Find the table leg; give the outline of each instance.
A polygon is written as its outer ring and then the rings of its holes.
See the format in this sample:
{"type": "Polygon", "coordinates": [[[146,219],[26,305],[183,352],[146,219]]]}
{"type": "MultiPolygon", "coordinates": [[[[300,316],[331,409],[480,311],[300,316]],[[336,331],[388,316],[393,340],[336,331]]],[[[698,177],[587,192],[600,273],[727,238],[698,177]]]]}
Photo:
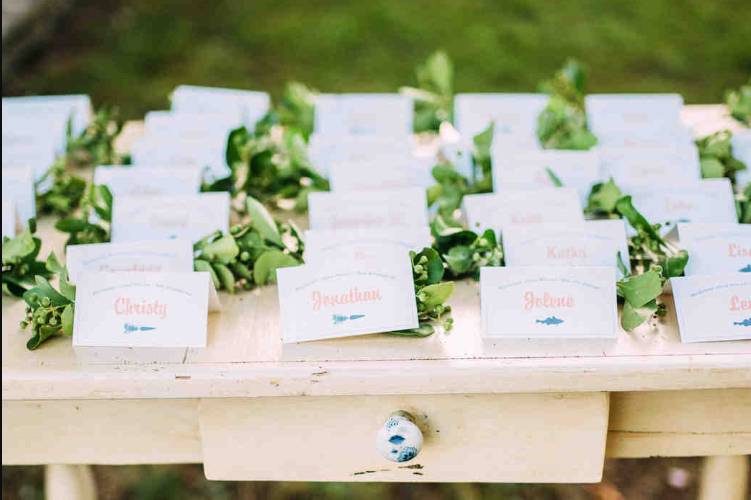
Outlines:
{"type": "Polygon", "coordinates": [[[45,494],[46,500],[96,500],[96,487],[91,467],[87,465],[68,465],[54,464],[45,466],[45,494]]]}
{"type": "Polygon", "coordinates": [[[747,500],[749,473],[748,455],[733,455],[731,456],[714,456],[706,457],[703,462],[698,500],[747,500]]]}

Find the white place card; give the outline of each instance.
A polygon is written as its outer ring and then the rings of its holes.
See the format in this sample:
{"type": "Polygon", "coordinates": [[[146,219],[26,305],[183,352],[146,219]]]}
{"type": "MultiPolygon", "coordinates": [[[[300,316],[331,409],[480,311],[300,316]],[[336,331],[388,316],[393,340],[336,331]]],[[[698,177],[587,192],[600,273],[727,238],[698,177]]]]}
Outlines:
{"type": "Polygon", "coordinates": [[[61,154],[65,152],[66,142],[67,117],[60,115],[32,115],[10,114],[3,113],[2,142],[4,158],[20,158],[20,152],[28,152],[25,156],[39,156],[43,154],[61,154]],[[41,135],[40,130],[45,132],[41,135]],[[39,152],[32,155],[35,151],[39,152]]]}
{"type": "Polygon", "coordinates": [[[431,171],[434,161],[421,164],[414,158],[409,156],[362,160],[351,162],[331,162],[328,172],[331,190],[335,192],[350,191],[385,190],[401,189],[419,186],[425,188],[431,184],[432,178],[431,171]]]}
{"type": "Polygon", "coordinates": [[[575,151],[553,150],[527,151],[509,151],[506,147],[496,147],[493,148],[493,158],[492,162],[494,190],[499,191],[505,189],[533,189],[556,186],[548,170],[560,180],[564,187],[575,188],[582,201],[586,200],[592,185],[600,181],[600,162],[598,154],[592,151],[575,151]]]}
{"type": "Polygon", "coordinates": [[[182,195],[146,197],[140,196],[128,196],[114,197],[111,231],[113,243],[143,240],[181,239],[194,242],[217,230],[225,232],[229,230],[230,206],[230,195],[225,192],[212,192],[192,195],[182,195]]]}
{"type": "Polygon", "coordinates": [[[94,178],[94,183],[98,185],[107,185],[114,197],[123,196],[157,196],[186,195],[198,193],[201,183],[201,168],[194,165],[190,165],[167,167],[138,165],[140,166],[99,166],[95,169],[94,178]]]}
{"type": "Polygon", "coordinates": [[[688,252],[689,260],[685,270],[686,276],[693,275],[726,273],[739,272],[751,272],[751,225],[732,223],[680,223],[678,227],[680,246],[688,252]]]}
{"type": "Polygon", "coordinates": [[[426,192],[421,188],[407,188],[407,189],[334,193],[330,192],[313,192],[308,195],[310,229],[344,229],[389,227],[396,226],[419,227],[428,225],[426,192]]]}
{"type": "Polygon", "coordinates": [[[162,141],[169,141],[177,138],[185,140],[205,140],[209,139],[226,142],[229,132],[243,124],[239,117],[215,112],[185,112],[163,111],[149,111],[144,118],[144,136],[150,139],[162,141]]]}
{"type": "Polygon", "coordinates": [[[315,132],[324,135],[367,135],[408,136],[412,134],[413,112],[413,102],[411,98],[400,94],[380,93],[354,93],[350,94],[321,94],[316,97],[315,106],[315,132]]]}
{"type": "Polygon", "coordinates": [[[207,340],[208,307],[211,284],[209,274],[196,272],[178,273],[105,273],[87,272],[80,275],[77,282],[74,318],[73,347],[205,347],[207,340]]]}
{"type": "Polygon", "coordinates": [[[14,203],[10,200],[2,199],[2,237],[14,238],[16,231],[16,211],[14,203]]]}
{"type": "Polygon", "coordinates": [[[538,117],[547,104],[549,98],[546,94],[486,93],[477,94],[457,94],[454,100],[455,120],[456,128],[464,138],[470,140],[476,135],[485,130],[492,121],[495,125],[494,132],[494,144],[507,144],[512,143],[518,146],[537,147],[538,143],[536,130],[538,117]]]}
{"type": "Polygon", "coordinates": [[[751,275],[739,273],[731,273],[671,278],[671,282],[680,334],[682,342],[691,342],[741,340],[751,339],[751,275]]]}
{"type": "Polygon", "coordinates": [[[187,85],[179,85],[173,92],[171,96],[172,110],[178,112],[221,113],[229,116],[233,115],[239,118],[249,127],[254,127],[256,122],[262,118],[269,110],[271,105],[270,96],[264,92],[247,90],[187,85]]]}
{"type": "Polygon", "coordinates": [[[2,98],[2,105],[3,123],[7,117],[29,116],[44,117],[60,117],[66,122],[71,118],[74,135],[78,135],[88,126],[93,114],[90,98],[86,95],[51,95],[47,96],[6,97],[2,98]]]}
{"type": "Polygon", "coordinates": [[[135,143],[130,152],[134,166],[159,165],[189,165],[196,166],[206,171],[209,178],[215,179],[227,176],[230,171],[226,164],[225,152],[226,148],[226,138],[220,141],[214,138],[194,140],[190,139],[175,138],[169,141],[165,141],[158,138],[143,138],[135,143]]]}
{"type": "Polygon", "coordinates": [[[334,163],[350,163],[366,161],[379,161],[384,162],[396,159],[409,158],[413,156],[413,144],[410,136],[358,135],[330,135],[312,134],[308,146],[308,155],[311,162],[321,174],[328,177],[330,166],[334,163]]]}
{"type": "Polygon", "coordinates": [[[736,177],[737,185],[743,188],[751,181],[751,129],[746,129],[744,130],[736,131],[731,138],[733,156],[737,159],[741,161],[746,165],[746,169],[736,173],[736,177]]]}
{"type": "Polygon", "coordinates": [[[10,166],[2,168],[2,199],[12,201],[15,208],[16,215],[22,226],[26,226],[29,219],[36,216],[35,205],[35,198],[34,175],[33,170],[29,167],[14,167],[10,166]]]}
{"type": "Polygon", "coordinates": [[[681,126],[680,115],[683,105],[683,98],[678,94],[590,94],[585,97],[585,105],[589,127],[597,137],[622,134],[630,130],[649,130],[659,134],[673,131],[681,126]]]}
{"type": "Polygon", "coordinates": [[[617,267],[617,256],[619,252],[623,263],[629,268],[629,255],[624,220],[595,220],[566,224],[509,225],[503,229],[503,242],[505,262],[507,267],[524,266],[608,266],[617,267]]]}
{"type": "Polygon", "coordinates": [[[348,263],[344,265],[313,266],[309,265],[277,269],[277,275],[283,342],[290,343],[386,332],[418,327],[418,321],[411,264],[407,251],[399,254],[388,254],[378,261],[372,261],[356,267],[348,263]]]}
{"type": "Polygon", "coordinates": [[[396,253],[404,254],[412,250],[418,252],[424,248],[432,245],[430,230],[426,225],[421,227],[399,227],[341,230],[308,230],[305,234],[305,262],[309,264],[331,262],[340,259],[345,259],[352,262],[376,261],[386,254],[396,253]]]}
{"type": "Polygon", "coordinates": [[[483,335],[487,338],[562,338],[569,339],[602,338],[615,339],[617,319],[616,274],[613,267],[482,267],[480,280],[483,335]]]}
{"type": "Polygon", "coordinates": [[[469,228],[474,231],[483,231],[487,229],[493,229],[498,231],[511,224],[572,223],[583,221],[583,216],[579,196],[573,188],[547,188],[535,190],[504,190],[499,193],[468,195],[463,198],[463,210],[469,228]]]}
{"type": "Polygon", "coordinates": [[[697,181],[701,179],[701,175],[698,152],[694,145],[690,145],[679,148],[671,147],[627,147],[623,148],[607,147],[598,148],[601,160],[603,178],[613,178],[618,185],[627,187],[634,185],[656,184],[692,181],[697,181]]]}
{"type": "Polygon", "coordinates": [[[731,184],[727,178],[720,179],[705,179],[700,181],[685,183],[662,184],[658,186],[631,186],[628,191],[632,196],[634,206],[652,223],[664,223],[666,227],[679,222],[728,223],[737,223],[737,216],[731,184]]]}
{"type": "Polygon", "coordinates": [[[192,244],[186,240],[159,240],[155,241],[137,241],[125,243],[111,243],[72,245],[66,248],[66,265],[71,281],[76,283],[80,274],[87,272],[123,272],[127,273],[158,272],[193,272],[193,253],[192,244]]]}
{"type": "MultiPolygon", "coordinates": [[[[34,175],[34,179],[38,181],[44,176],[54,162],[57,156],[54,145],[50,143],[42,144],[32,143],[34,144],[18,144],[12,147],[3,145],[2,150],[2,169],[21,167],[31,169],[34,175]]],[[[45,184],[51,184],[48,180],[45,184]]]]}

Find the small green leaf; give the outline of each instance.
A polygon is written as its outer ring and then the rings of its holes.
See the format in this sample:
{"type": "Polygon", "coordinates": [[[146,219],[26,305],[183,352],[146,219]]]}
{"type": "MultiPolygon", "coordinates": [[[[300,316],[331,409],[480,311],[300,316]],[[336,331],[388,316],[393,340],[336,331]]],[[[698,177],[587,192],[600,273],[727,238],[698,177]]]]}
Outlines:
{"type": "Polygon", "coordinates": [[[653,270],[650,270],[642,274],[629,276],[618,281],[617,286],[618,293],[623,297],[625,301],[635,308],[639,308],[657,298],[662,292],[662,279],[659,273],[653,270]]]}
{"type": "Polygon", "coordinates": [[[460,245],[451,248],[444,258],[450,270],[457,275],[465,273],[469,271],[473,263],[472,257],[473,251],[469,246],[460,245]]]}
{"type": "Polygon", "coordinates": [[[62,331],[64,335],[69,336],[73,335],[74,312],[74,308],[73,304],[68,304],[63,310],[61,317],[61,321],[62,331]]]}
{"type": "Polygon", "coordinates": [[[214,270],[220,281],[222,285],[222,288],[226,290],[230,293],[234,293],[235,289],[235,279],[232,273],[228,267],[221,263],[215,262],[211,266],[214,270]]]}
{"type": "Polygon", "coordinates": [[[722,178],[725,174],[725,167],[722,162],[715,158],[702,158],[700,161],[700,165],[701,173],[703,178],[722,178]]]}
{"type": "Polygon", "coordinates": [[[547,175],[554,187],[563,187],[563,183],[559,177],[556,174],[550,167],[545,167],[545,171],[547,175]]]}
{"type": "Polygon", "coordinates": [[[419,290],[418,295],[422,297],[422,302],[426,307],[431,308],[441,304],[445,303],[452,294],[454,290],[454,283],[449,281],[450,282],[444,282],[428,285],[419,290]]]}
{"type": "Polygon", "coordinates": [[[427,337],[433,334],[435,330],[431,324],[427,323],[421,323],[418,328],[395,331],[389,332],[385,332],[389,335],[408,337],[427,337]]]}
{"type": "Polygon", "coordinates": [[[264,252],[255,263],[253,271],[254,280],[257,285],[263,285],[276,282],[276,269],[283,267],[289,267],[299,265],[299,261],[290,255],[286,254],[279,250],[274,249],[264,252]]]}
{"type": "Polygon", "coordinates": [[[227,264],[231,262],[239,255],[240,251],[235,239],[229,235],[222,235],[221,237],[203,246],[201,250],[201,257],[209,261],[227,264]]]}
{"type": "Polygon", "coordinates": [[[628,302],[624,303],[621,315],[621,326],[627,331],[631,331],[633,330],[647,321],[654,315],[658,308],[656,300],[652,300],[639,307],[634,307],[628,302]]]}
{"type": "Polygon", "coordinates": [[[221,281],[209,262],[201,259],[194,259],[194,268],[196,272],[206,272],[210,274],[212,282],[216,290],[220,290],[222,285],[221,281]]]}
{"type": "Polygon", "coordinates": [[[36,247],[34,239],[30,231],[26,230],[13,238],[4,240],[2,246],[2,263],[14,263],[19,262],[34,252],[36,247]]]}
{"type": "Polygon", "coordinates": [[[254,198],[249,196],[246,201],[246,208],[251,217],[251,223],[254,229],[258,231],[263,238],[282,247],[281,237],[276,223],[273,218],[263,205],[263,204],[254,198]]]}

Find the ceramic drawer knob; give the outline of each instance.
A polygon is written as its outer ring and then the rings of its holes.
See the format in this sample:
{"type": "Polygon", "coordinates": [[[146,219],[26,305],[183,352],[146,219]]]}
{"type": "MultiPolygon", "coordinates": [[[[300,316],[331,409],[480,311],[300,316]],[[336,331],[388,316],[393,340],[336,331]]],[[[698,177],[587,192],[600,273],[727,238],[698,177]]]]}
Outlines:
{"type": "Polygon", "coordinates": [[[423,442],[423,436],[421,431],[418,426],[414,423],[414,418],[408,413],[403,411],[399,411],[391,414],[391,415],[378,432],[376,442],[377,448],[380,454],[390,461],[399,462],[405,462],[414,458],[420,453],[423,442]]]}

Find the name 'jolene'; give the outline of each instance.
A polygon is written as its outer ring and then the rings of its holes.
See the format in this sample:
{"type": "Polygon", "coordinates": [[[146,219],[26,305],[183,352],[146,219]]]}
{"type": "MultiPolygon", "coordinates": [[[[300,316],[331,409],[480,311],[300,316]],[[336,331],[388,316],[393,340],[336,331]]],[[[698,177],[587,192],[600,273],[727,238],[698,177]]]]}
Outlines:
{"type": "Polygon", "coordinates": [[[531,291],[528,291],[523,294],[523,306],[524,310],[538,309],[541,308],[545,309],[568,308],[572,308],[575,304],[574,299],[571,295],[558,296],[545,292],[540,296],[531,291]]]}

